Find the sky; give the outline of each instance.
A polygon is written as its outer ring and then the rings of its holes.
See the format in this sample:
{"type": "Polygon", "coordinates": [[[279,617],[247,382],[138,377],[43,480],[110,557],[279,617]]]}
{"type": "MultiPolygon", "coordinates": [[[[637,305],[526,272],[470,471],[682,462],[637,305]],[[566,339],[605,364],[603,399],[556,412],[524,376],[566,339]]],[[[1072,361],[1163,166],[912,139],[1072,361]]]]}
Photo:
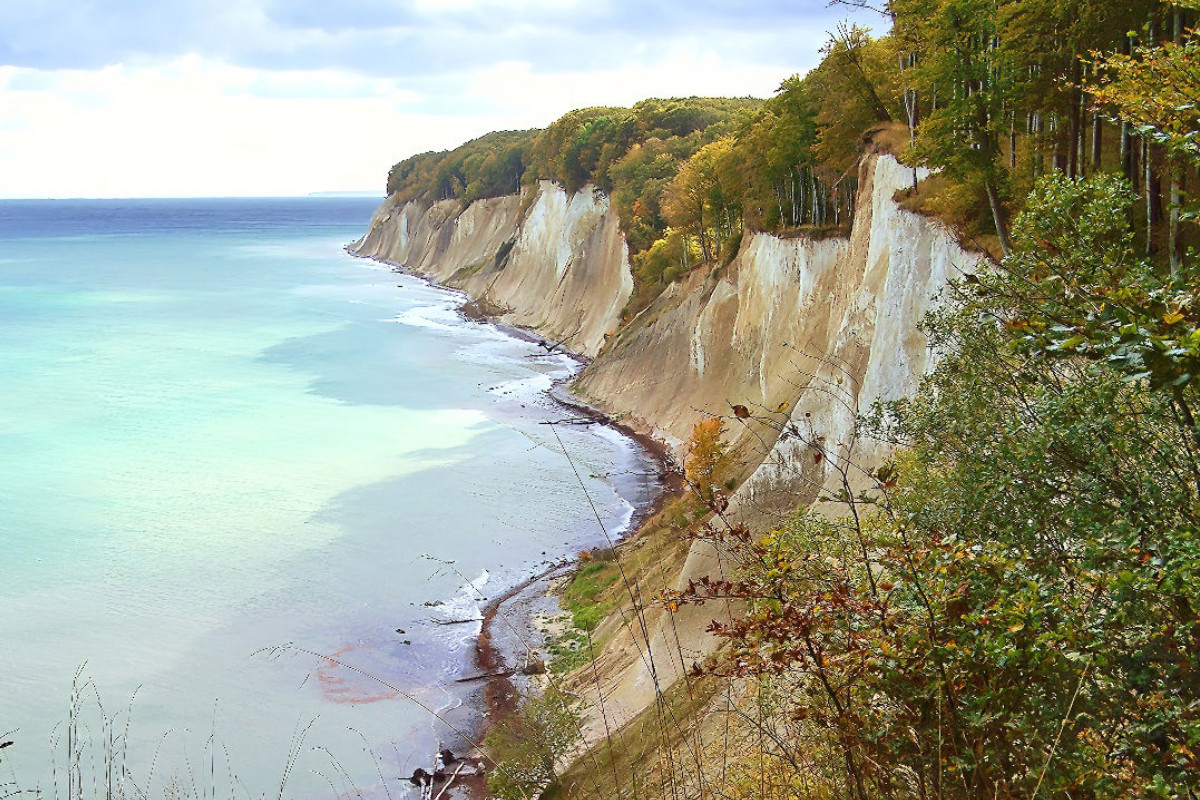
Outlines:
{"type": "Polygon", "coordinates": [[[216,0],[0,0],[0,198],[75,197],[289,196],[328,191],[379,191],[391,164],[417,152],[448,149],[491,130],[543,127],[573,108],[597,105],[626,106],[648,97],[707,95],[769,97],[786,77],[814,67],[830,31],[844,18],[884,31],[880,17],[817,0],[216,0]]]}

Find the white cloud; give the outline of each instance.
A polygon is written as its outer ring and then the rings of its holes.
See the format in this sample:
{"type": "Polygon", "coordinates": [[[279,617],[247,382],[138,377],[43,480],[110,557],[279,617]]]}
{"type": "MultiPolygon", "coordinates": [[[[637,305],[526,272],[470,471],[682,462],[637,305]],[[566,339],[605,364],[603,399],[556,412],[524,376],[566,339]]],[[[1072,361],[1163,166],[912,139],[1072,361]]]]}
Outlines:
{"type": "Polygon", "coordinates": [[[529,62],[512,61],[475,73],[465,93],[469,101],[479,106],[491,105],[524,111],[544,125],[573,108],[601,105],[628,106],[648,97],[711,96],[770,96],[788,74],[786,67],[727,63],[713,51],[693,51],[689,48],[681,48],[653,63],[642,61],[608,69],[582,72],[538,73],[529,62]]]}
{"type": "Polygon", "coordinates": [[[713,52],[693,54],[683,47],[655,63],[641,62],[599,71],[539,73],[528,63],[512,62],[447,78],[447,96],[427,98],[395,81],[335,70],[254,70],[189,55],[161,65],[115,65],[96,70],[42,70],[0,66],[0,197],[63,197],[285,195],[327,190],[381,189],[391,163],[419,151],[448,148],[490,130],[543,126],[574,107],[589,105],[628,105],[646,97],[697,94],[768,95],[785,75],[779,68],[728,64],[713,52]]]}
{"type": "Polygon", "coordinates": [[[568,11],[582,5],[582,0],[415,0],[412,4],[413,10],[424,15],[437,16],[462,11],[479,11],[515,13],[546,10],[558,12],[568,11]]]}
{"type": "Polygon", "coordinates": [[[382,188],[389,165],[418,151],[450,148],[491,130],[542,127],[574,107],[630,104],[649,97],[701,95],[768,96],[790,74],[815,64],[832,13],[821,0],[803,0],[793,5],[737,7],[715,0],[679,0],[642,7],[623,0],[358,0],[330,5],[326,0],[115,0],[103,13],[70,0],[9,4],[0,1],[0,197],[73,196],[256,195],[382,188]]]}
{"type": "Polygon", "coordinates": [[[94,71],[41,71],[0,67],[0,197],[64,196],[283,195],[323,190],[382,189],[389,165],[408,153],[444,147],[510,121],[503,116],[436,116],[407,110],[420,97],[392,83],[334,71],[266,72],[232,67],[189,56],[159,67],[114,66],[94,71]]]}

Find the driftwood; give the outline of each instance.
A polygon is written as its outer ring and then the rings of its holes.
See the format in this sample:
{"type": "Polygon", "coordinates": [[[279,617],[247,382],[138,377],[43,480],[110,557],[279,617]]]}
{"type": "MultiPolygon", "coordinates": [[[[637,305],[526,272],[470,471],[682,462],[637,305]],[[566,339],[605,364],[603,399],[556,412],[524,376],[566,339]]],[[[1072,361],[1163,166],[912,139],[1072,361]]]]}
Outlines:
{"type": "Polygon", "coordinates": [[[477,618],[473,618],[450,620],[443,620],[431,619],[430,621],[438,625],[447,626],[465,624],[484,621],[482,616],[477,618]]]}
{"type": "Polygon", "coordinates": [[[445,784],[433,799],[434,800],[440,800],[444,796],[466,764],[460,762],[458,766],[452,774],[448,778],[445,784]]]}
{"type": "Polygon", "coordinates": [[[501,671],[493,672],[456,679],[455,683],[465,683],[499,677],[509,677],[516,674],[516,670],[503,670],[501,671]]]}

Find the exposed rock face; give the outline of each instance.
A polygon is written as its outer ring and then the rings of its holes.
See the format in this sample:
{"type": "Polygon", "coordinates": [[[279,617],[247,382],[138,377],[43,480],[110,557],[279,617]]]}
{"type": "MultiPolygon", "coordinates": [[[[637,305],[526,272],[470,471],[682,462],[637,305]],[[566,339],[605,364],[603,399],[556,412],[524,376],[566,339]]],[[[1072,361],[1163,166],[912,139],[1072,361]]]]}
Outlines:
{"type": "Polygon", "coordinates": [[[627,252],[618,219],[607,199],[589,186],[570,197],[557,185],[543,180],[531,205],[522,214],[522,198],[514,196],[478,201],[463,210],[457,201],[444,201],[427,208],[411,202],[400,206],[389,200],[374,215],[369,232],[351,248],[358,254],[403,266],[438,282],[459,289],[504,311],[502,320],[531,329],[591,358],[599,352],[606,334],[616,330],[620,312],[634,290],[627,252]]]}
{"type": "MultiPolygon", "coordinates": [[[[589,186],[572,197],[545,181],[525,214],[517,196],[481,201],[461,212],[456,202],[425,207],[384,203],[356,252],[400,264],[507,309],[504,320],[532,328],[595,360],[581,374],[576,389],[587,401],[670,444],[680,455],[695,423],[714,413],[730,418],[729,433],[753,473],[733,499],[733,507],[748,520],[767,520],[812,500],[846,463],[872,468],[886,454],[877,444],[852,441],[856,415],[876,401],[910,395],[934,358],[917,326],[952,274],[974,269],[979,260],[936,223],[898,208],[892,197],[911,183],[912,172],[887,155],[867,155],[860,164],[858,208],[850,239],[785,239],[761,233],[747,235],[734,262],[716,271],[697,270],[675,285],[607,342],[633,289],[625,244],[609,202],[589,186]],[[741,421],[730,414],[732,405],[745,406],[753,416],[741,421]]],[[[643,643],[619,634],[602,658],[608,678],[602,690],[609,724],[622,724],[653,701],[656,682],[664,689],[716,645],[704,631],[713,611],[685,607],[670,626],[654,612],[649,619],[653,671],[643,643]]],[[[696,545],[689,557],[680,581],[721,572],[708,545],[696,545]]]]}
{"type": "MultiPolygon", "coordinates": [[[[875,400],[899,398],[911,393],[932,359],[918,324],[952,273],[973,269],[979,258],[963,251],[947,231],[923,217],[901,210],[891,198],[911,182],[911,172],[889,156],[869,156],[861,163],[858,213],[849,239],[784,239],[761,233],[748,235],[735,262],[715,274],[694,273],[671,288],[622,332],[582,375],[578,385],[586,399],[663,437],[681,450],[694,424],[707,413],[729,415],[732,404],[747,406],[754,418],[730,425],[730,433],[751,451],[750,458],[764,462],[738,494],[742,504],[765,500],[770,489],[779,489],[790,507],[820,484],[838,460],[812,471],[812,441],[823,436],[825,453],[834,458],[849,441],[857,409],[867,410],[875,400]]],[[[867,445],[859,457],[876,456],[867,445]]]]}
{"type": "MultiPolygon", "coordinates": [[[[868,156],[861,163],[857,217],[849,240],[780,239],[766,234],[748,235],[735,262],[715,276],[695,274],[669,291],[637,319],[585,370],[579,382],[586,398],[611,413],[623,414],[680,446],[704,412],[725,415],[754,472],[733,498],[733,507],[747,522],[771,521],[816,498],[820,488],[840,485],[839,467],[848,468],[851,479],[878,465],[887,454],[879,444],[854,440],[855,419],[874,402],[911,395],[934,358],[918,325],[952,275],[977,268],[979,256],[965,252],[942,226],[899,208],[892,197],[911,183],[911,172],[889,156],[868,156]],[[754,415],[744,422],[730,416],[731,404],[745,405],[754,415]]],[[[604,694],[610,724],[626,722],[654,700],[655,683],[665,689],[694,661],[702,662],[718,643],[703,631],[718,609],[686,606],[670,621],[659,618],[650,626],[654,673],[629,636],[611,648],[613,660],[604,694]]],[[[695,544],[677,582],[722,574],[721,564],[710,544],[695,544]]]]}

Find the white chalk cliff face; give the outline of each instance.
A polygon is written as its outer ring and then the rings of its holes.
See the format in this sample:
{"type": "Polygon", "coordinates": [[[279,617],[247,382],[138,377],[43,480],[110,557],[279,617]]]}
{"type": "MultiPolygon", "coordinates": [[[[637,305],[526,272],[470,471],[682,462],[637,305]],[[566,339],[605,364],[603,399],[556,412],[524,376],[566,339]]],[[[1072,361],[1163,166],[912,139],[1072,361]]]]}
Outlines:
{"type": "MultiPolygon", "coordinates": [[[[751,524],[768,522],[814,500],[820,488],[839,484],[838,466],[852,462],[861,469],[872,469],[888,456],[881,444],[853,440],[856,416],[876,402],[912,395],[934,358],[918,325],[952,275],[977,268],[980,257],[964,251],[943,226],[897,207],[894,193],[911,185],[912,172],[887,155],[869,155],[860,164],[857,216],[849,239],[783,239],[767,234],[748,234],[734,263],[714,275],[694,273],[631,322],[584,372],[579,382],[586,398],[613,414],[622,414],[680,446],[706,412],[727,417],[729,433],[753,472],[732,499],[732,508],[751,524]],[[745,405],[753,417],[742,422],[730,414],[732,405],[745,405]]],[[[614,637],[603,694],[610,722],[626,722],[654,701],[655,685],[666,688],[715,649],[717,642],[704,631],[716,610],[685,605],[673,618],[652,620],[649,648],[627,635],[614,637]]],[[[676,584],[721,573],[721,563],[710,544],[695,543],[676,584]]]]}
{"type": "Polygon", "coordinates": [[[596,356],[608,334],[617,329],[620,312],[634,290],[627,250],[616,213],[610,209],[608,199],[589,186],[570,197],[553,182],[542,181],[528,210],[522,210],[522,197],[513,196],[477,201],[464,210],[457,201],[445,201],[429,206],[385,202],[375,214],[368,233],[351,248],[358,254],[403,266],[444,285],[459,288],[501,310],[503,321],[528,328],[585,356],[596,356]]]}
{"type": "Polygon", "coordinates": [[[918,325],[949,277],[958,270],[972,270],[979,258],[962,250],[948,231],[923,217],[899,209],[892,197],[911,183],[911,172],[890,156],[869,156],[861,163],[857,214],[850,239],[783,239],[764,233],[748,234],[735,261],[718,272],[697,271],[669,288],[652,306],[629,323],[580,377],[581,393],[601,407],[663,437],[681,450],[695,423],[709,413],[730,416],[731,405],[745,405],[754,417],[744,423],[730,420],[729,434],[765,462],[739,494],[749,497],[789,479],[805,440],[821,435],[832,455],[852,430],[856,409],[868,410],[873,400],[903,397],[914,390],[931,359],[918,325]]]}
{"type": "Polygon", "coordinates": [[[634,291],[627,250],[617,217],[606,197],[589,185],[571,197],[550,181],[542,181],[525,203],[517,195],[477,201],[464,210],[456,200],[427,205],[386,201],[374,215],[368,233],[352,247],[356,253],[406,267],[437,282],[460,289],[502,311],[502,320],[533,330],[593,359],[578,381],[578,391],[592,403],[682,450],[694,424],[709,414],[729,415],[731,404],[747,406],[756,419],[729,425],[734,441],[754,442],[765,462],[742,494],[785,481],[799,441],[812,431],[824,437],[830,450],[845,439],[857,408],[867,409],[872,401],[910,394],[931,362],[918,323],[952,273],[973,268],[979,257],[964,252],[942,226],[899,208],[891,198],[910,183],[911,171],[886,155],[869,155],[861,162],[857,218],[849,239],[784,239],[765,233],[748,234],[735,261],[720,270],[697,270],[671,286],[651,306],[618,331],[621,311],[634,291]],[[778,437],[792,422],[803,435],[778,437]]]}
{"type": "MultiPolygon", "coordinates": [[[[383,204],[356,250],[359,254],[397,263],[506,309],[503,319],[532,329],[592,358],[575,388],[584,399],[632,426],[665,440],[680,456],[695,423],[715,413],[729,418],[728,433],[752,475],[733,497],[733,506],[748,519],[768,520],[811,501],[846,459],[871,468],[887,455],[878,444],[851,441],[856,415],[874,402],[911,395],[934,358],[917,326],[951,276],[976,268],[980,257],[965,252],[941,225],[899,208],[892,197],[911,183],[913,173],[890,156],[870,154],[860,163],[857,213],[849,239],[782,238],[762,233],[747,234],[734,262],[718,270],[694,270],[618,331],[619,316],[633,289],[625,243],[609,201],[589,186],[570,198],[556,185],[543,181],[526,212],[517,196],[475,202],[463,212],[453,201],[430,206],[383,204]],[[741,421],[730,414],[732,405],[746,406],[753,417],[741,421]]],[[[645,643],[619,633],[601,657],[604,701],[610,724],[626,722],[652,702],[656,684],[664,689],[716,646],[704,631],[712,611],[685,606],[669,627],[651,611],[650,666],[645,643]]],[[[679,582],[721,571],[708,545],[695,545],[679,582]]]]}

